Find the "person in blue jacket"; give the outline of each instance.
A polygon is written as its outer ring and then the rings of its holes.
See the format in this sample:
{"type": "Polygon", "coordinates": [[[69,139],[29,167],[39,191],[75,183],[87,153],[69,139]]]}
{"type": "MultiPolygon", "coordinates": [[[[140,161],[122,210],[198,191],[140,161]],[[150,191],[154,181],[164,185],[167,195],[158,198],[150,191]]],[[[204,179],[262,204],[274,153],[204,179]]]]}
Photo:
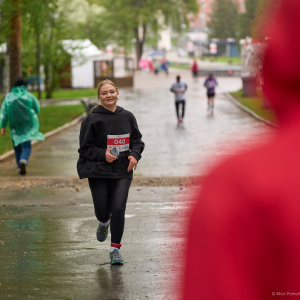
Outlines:
{"type": "Polygon", "coordinates": [[[39,123],[38,114],[40,110],[40,104],[36,97],[27,90],[27,83],[22,77],[18,77],[15,82],[11,92],[7,94],[2,104],[0,112],[0,120],[1,134],[5,136],[7,124],[9,125],[10,131],[10,136],[13,142],[17,166],[20,174],[25,176],[26,172],[26,167],[28,163],[31,152],[31,141],[36,140],[41,141],[45,139],[44,135],[39,132],[39,123]]]}
{"type": "Polygon", "coordinates": [[[80,140],[79,157],[77,165],[78,174],[80,178],[88,178],[94,204],[95,213],[96,217],[100,223],[97,230],[96,234],[98,241],[104,242],[108,235],[109,225],[111,233],[111,248],[110,254],[111,264],[123,264],[124,260],[121,256],[119,251],[124,230],[126,205],[130,186],[133,175],[133,169],[135,170],[144,148],[144,144],[134,115],[130,112],[117,105],[118,95],[118,90],[115,84],[109,80],[103,80],[98,87],[98,97],[100,101],[99,105],[95,106],[87,117],[82,123],[80,133],[80,140]]]}

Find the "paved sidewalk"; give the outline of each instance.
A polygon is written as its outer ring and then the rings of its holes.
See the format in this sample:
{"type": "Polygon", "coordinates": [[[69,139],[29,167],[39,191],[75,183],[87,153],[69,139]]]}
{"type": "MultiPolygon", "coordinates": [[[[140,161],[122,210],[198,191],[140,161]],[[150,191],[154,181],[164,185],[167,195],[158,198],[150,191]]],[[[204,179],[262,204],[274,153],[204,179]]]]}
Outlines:
{"type": "Polygon", "coordinates": [[[236,107],[221,94],[225,91],[241,88],[241,80],[233,78],[218,78],[220,86],[217,90],[215,112],[213,116],[207,116],[205,90],[203,86],[204,78],[200,78],[198,83],[194,83],[189,72],[181,71],[182,77],[188,83],[186,118],[183,128],[177,128],[173,95],[169,89],[178,71],[172,69],[170,75],[137,74],[135,81],[135,89],[121,89],[119,104],[135,114],[146,145],[145,151],[135,174],[136,178],[150,177],[148,183],[141,186],[131,186],[126,214],[125,232],[122,243],[121,253],[125,260],[125,265],[120,267],[110,266],[108,257],[109,249],[109,241],[102,243],[97,242],[96,235],[97,222],[94,214],[91,195],[85,180],[78,185],[76,168],[79,128],[79,124],[34,147],[26,178],[22,178],[17,174],[14,160],[0,164],[0,188],[8,179],[17,183],[12,189],[0,189],[0,262],[1,266],[0,283],[0,291],[1,299],[126,299],[130,300],[151,299],[177,299],[176,288],[180,287],[183,262],[181,254],[184,248],[187,219],[186,212],[191,203],[191,196],[194,190],[191,186],[158,186],[157,181],[150,182],[152,177],[185,177],[193,175],[204,175],[208,168],[221,157],[247,147],[261,139],[271,137],[273,129],[254,119],[236,107]],[[49,180],[49,185],[37,185],[33,188],[26,187],[26,183],[35,183],[49,180]],[[60,185],[59,181],[68,181],[73,183],[68,185],[60,185]]]}

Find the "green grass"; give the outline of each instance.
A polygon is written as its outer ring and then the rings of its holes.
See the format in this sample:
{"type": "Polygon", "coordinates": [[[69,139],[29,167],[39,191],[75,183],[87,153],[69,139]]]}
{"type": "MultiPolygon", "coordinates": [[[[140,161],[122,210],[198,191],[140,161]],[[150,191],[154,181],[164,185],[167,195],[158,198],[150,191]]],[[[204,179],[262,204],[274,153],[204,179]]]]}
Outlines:
{"type": "MultiPolygon", "coordinates": [[[[80,99],[86,97],[97,97],[97,89],[58,89],[54,91],[52,95],[52,99],[80,99]]],[[[46,92],[42,92],[42,100],[46,98],[46,92]]],[[[31,91],[33,95],[34,94],[37,98],[37,92],[35,91],[31,91]]]]}
{"type": "MultiPolygon", "coordinates": [[[[208,61],[217,62],[221,62],[229,64],[230,63],[236,65],[240,65],[241,63],[241,58],[239,57],[230,57],[232,58],[226,57],[204,57],[200,58],[197,58],[197,60],[208,61]]],[[[190,69],[191,65],[191,63],[182,63],[170,61],[169,63],[171,67],[179,69],[183,69],[187,70],[190,69]]]]}
{"type": "Polygon", "coordinates": [[[174,68],[187,70],[190,69],[191,65],[192,64],[183,63],[179,63],[170,61],[169,64],[170,67],[174,68]]]}
{"type": "Polygon", "coordinates": [[[207,61],[218,62],[229,63],[237,65],[241,65],[241,57],[224,57],[218,56],[220,57],[205,57],[201,58],[202,60],[207,61]]]}
{"type": "MultiPolygon", "coordinates": [[[[97,89],[58,89],[54,91],[52,95],[52,99],[80,99],[86,97],[97,97],[97,89]]],[[[41,99],[39,100],[43,100],[46,99],[46,93],[44,90],[41,94],[41,99]]],[[[37,97],[38,94],[37,91],[29,91],[37,97]]],[[[0,102],[4,94],[0,93],[0,102]]]]}
{"type": "MultiPolygon", "coordinates": [[[[82,104],[76,105],[54,105],[42,107],[39,115],[40,125],[40,131],[44,134],[57,128],[73,120],[80,115],[85,112],[84,108],[82,104]]],[[[9,132],[8,126],[6,129],[6,133],[5,137],[1,136],[0,139],[0,155],[1,155],[8,151],[13,149],[12,143],[9,132]]]]}
{"type": "Polygon", "coordinates": [[[230,93],[233,97],[243,105],[251,110],[259,116],[268,121],[275,123],[277,123],[276,116],[273,110],[264,107],[262,96],[260,95],[256,97],[247,97],[243,96],[243,92],[244,91],[240,90],[238,92],[230,93]]]}

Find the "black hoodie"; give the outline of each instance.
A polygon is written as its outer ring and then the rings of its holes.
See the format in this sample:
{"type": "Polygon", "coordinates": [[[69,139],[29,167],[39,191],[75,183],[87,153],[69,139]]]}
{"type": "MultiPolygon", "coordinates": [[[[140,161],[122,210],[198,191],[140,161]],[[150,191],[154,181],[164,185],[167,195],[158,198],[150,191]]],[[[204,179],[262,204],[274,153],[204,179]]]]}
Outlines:
{"type": "MultiPolygon", "coordinates": [[[[88,116],[81,124],[80,137],[79,159],[77,163],[77,170],[80,178],[128,178],[132,179],[133,175],[133,171],[128,172],[129,161],[128,156],[134,156],[139,161],[142,152],[144,148],[144,144],[141,139],[142,135],[139,130],[135,117],[132,113],[118,106],[115,112],[108,110],[102,106],[97,105],[88,116]],[[129,139],[126,137],[126,143],[129,142],[129,150],[121,152],[119,156],[114,162],[110,163],[106,162],[105,154],[108,143],[108,136],[112,135],[124,137],[125,135],[129,135],[129,139]]],[[[119,141],[125,141],[123,138],[119,141]]],[[[117,143],[118,139],[113,141],[117,143]]]]}

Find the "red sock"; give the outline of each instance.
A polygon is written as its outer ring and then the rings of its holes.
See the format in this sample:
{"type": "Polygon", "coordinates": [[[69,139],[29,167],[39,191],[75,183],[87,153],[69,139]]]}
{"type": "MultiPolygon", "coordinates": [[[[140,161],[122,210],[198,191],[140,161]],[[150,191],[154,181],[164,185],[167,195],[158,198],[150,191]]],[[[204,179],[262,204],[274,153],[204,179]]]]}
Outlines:
{"type": "Polygon", "coordinates": [[[121,245],[122,244],[117,244],[111,243],[111,247],[120,249],[121,245]]]}

